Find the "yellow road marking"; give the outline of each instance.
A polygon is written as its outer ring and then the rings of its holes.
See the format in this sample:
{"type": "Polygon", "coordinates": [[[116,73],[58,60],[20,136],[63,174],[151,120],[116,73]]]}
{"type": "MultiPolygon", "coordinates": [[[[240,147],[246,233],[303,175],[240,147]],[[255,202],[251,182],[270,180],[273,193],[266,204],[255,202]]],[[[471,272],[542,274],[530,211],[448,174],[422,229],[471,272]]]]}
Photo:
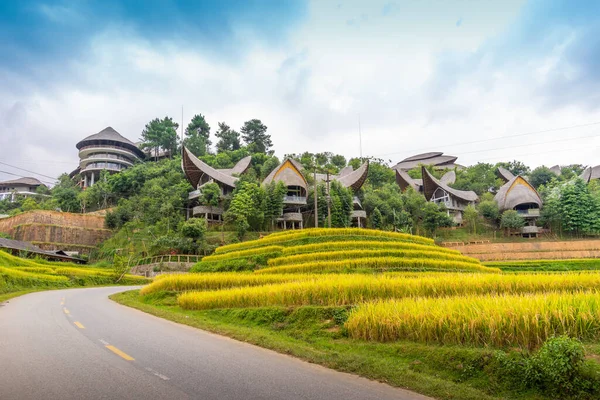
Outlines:
{"type": "Polygon", "coordinates": [[[118,355],[124,359],[128,361],[132,361],[135,359],[117,348],[111,345],[106,345],[105,347],[110,350],[114,353],[118,355]]]}
{"type": "Polygon", "coordinates": [[[68,309],[64,308],[64,313],[66,314],[70,314],[70,313],[68,309]]]}
{"type": "Polygon", "coordinates": [[[77,326],[77,327],[81,329],[85,329],[85,328],[81,323],[76,321],[76,322],[73,323],[77,326]]]}

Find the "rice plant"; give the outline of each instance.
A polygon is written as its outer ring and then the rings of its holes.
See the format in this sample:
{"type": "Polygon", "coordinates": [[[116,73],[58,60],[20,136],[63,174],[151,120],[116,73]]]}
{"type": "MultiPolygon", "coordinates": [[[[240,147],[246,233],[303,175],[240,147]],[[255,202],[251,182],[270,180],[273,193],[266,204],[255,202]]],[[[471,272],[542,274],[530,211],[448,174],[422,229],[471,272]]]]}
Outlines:
{"type": "Polygon", "coordinates": [[[442,271],[451,272],[455,271],[478,272],[485,272],[500,273],[499,269],[486,267],[471,262],[451,261],[421,258],[376,257],[365,257],[367,258],[350,259],[338,261],[318,261],[263,268],[254,272],[259,274],[278,273],[334,273],[370,271],[442,271]]]}
{"type": "Polygon", "coordinates": [[[351,337],[358,339],[382,341],[409,340],[426,343],[479,345],[500,347],[511,346],[534,348],[539,346],[547,339],[554,336],[565,335],[587,340],[600,340],[600,293],[596,291],[571,293],[566,292],[549,292],[537,294],[499,295],[473,295],[443,298],[411,298],[374,301],[359,305],[350,315],[345,325],[351,337]]]}
{"type": "MultiPolygon", "coordinates": [[[[556,276],[481,274],[445,273],[426,275],[422,274],[409,280],[405,274],[366,275],[362,274],[334,275],[304,275],[301,280],[277,284],[273,280],[273,284],[251,287],[241,287],[209,292],[189,292],[179,297],[179,304],[184,308],[197,309],[259,307],[274,306],[305,306],[309,305],[328,306],[340,306],[353,305],[377,299],[416,297],[444,297],[466,295],[540,293],[552,291],[577,292],[583,290],[600,290],[600,274],[567,274],[560,280],[556,276]]],[[[217,277],[209,277],[211,281],[217,277]]],[[[292,280],[288,274],[287,279],[292,280]]]]}
{"type": "Polygon", "coordinates": [[[437,246],[426,245],[408,242],[392,241],[359,240],[357,241],[344,241],[336,242],[316,243],[297,246],[283,247],[282,252],[283,256],[288,256],[301,254],[312,253],[327,251],[356,250],[360,249],[381,250],[385,249],[435,251],[441,253],[459,255],[463,255],[459,251],[443,247],[437,246]]]}
{"type": "Polygon", "coordinates": [[[275,258],[268,260],[268,265],[273,267],[278,266],[324,261],[338,261],[362,258],[377,258],[386,257],[416,259],[425,258],[431,260],[455,261],[480,265],[480,261],[476,259],[460,255],[437,252],[434,247],[431,251],[420,250],[388,249],[383,249],[369,250],[365,249],[329,251],[293,255],[275,258]]]}

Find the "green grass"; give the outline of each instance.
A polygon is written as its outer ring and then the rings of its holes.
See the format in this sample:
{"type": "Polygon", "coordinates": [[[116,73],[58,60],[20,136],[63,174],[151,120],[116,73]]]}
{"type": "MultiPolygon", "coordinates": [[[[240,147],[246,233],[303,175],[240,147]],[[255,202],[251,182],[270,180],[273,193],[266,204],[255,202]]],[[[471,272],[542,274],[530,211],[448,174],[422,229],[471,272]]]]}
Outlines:
{"type": "Polygon", "coordinates": [[[489,267],[498,268],[504,271],[511,272],[517,272],[521,271],[525,272],[542,271],[573,271],[596,270],[600,270],[600,259],[567,259],[563,260],[533,260],[511,261],[505,261],[483,262],[482,264],[489,267]]]}
{"type": "MultiPolygon", "coordinates": [[[[344,372],[352,373],[400,387],[406,388],[440,399],[490,400],[495,399],[525,399],[530,400],[547,398],[538,393],[524,391],[513,387],[504,379],[495,357],[499,350],[461,346],[441,346],[402,341],[379,343],[349,339],[343,327],[349,311],[349,307],[311,307],[289,308],[275,307],[240,309],[225,309],[198,311],[186,311],[176,306],[176,295],[163,292],[143,297],[139,295],[139,291],[130,291],[110,296],[117,302],[169,320],[231,337],[238,340],[251,343],[344,372]]],[[[591,345],[590,350],[597,350],[591,345]]]]}

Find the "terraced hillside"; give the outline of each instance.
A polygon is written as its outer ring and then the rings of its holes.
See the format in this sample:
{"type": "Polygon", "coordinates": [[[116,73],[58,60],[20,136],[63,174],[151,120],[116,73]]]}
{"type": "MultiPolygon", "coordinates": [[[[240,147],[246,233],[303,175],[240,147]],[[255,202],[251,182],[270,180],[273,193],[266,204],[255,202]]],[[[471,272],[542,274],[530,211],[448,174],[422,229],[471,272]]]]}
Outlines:
{"type": "Polygon", "coordinates": [[[495,269],[483,266],[477,259],[464,256],[458,251],[436,246],[432,239],[406,234],[363,229],[345,228],[340,229],[312,229],[275,233],[261,239],[219,247],[213,255],[205,257],[192,268],[192,272],[208,272],[253,270],[259,274],[280,273],[362,272],[407,271],[464,271],[499,272],[495,269]]]}

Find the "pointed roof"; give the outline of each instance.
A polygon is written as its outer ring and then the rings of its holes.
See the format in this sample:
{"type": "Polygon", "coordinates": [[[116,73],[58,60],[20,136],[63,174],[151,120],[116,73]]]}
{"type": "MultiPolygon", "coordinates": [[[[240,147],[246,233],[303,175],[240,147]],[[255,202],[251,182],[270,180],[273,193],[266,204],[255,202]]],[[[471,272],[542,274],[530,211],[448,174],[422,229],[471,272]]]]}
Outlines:
{"type": "Polygon", "coordinates": [[[440,179],[440,183],[441,182],[447,185],[451,185],[451,184],[455,183],[456,179],[456,172],[453,170],[446,172],[440,179]]]}
{"type": "Polygon", "coordinates": [[[342,176],[341,172],[348,171],[347,168],[353,169],[351,167],[347,167],[342,170],[338,176],[332,177],[339,182],[345,187],[350,188],[354,191],[358,191],[362,186],[366,180],[368,175],[369,162],[367,161],[357,169],[351,172],[343,174],[342,176]]]}
{"type": "Polygon", "coordinates": [[[494,199],[498,204],[500,211],[510,210],[515,208],[516,206],[524,204],[536,204],[540,209],[543,203],[541,197],[534,187],[525,179],[521,176],[514,176],[513,178],[500,188],[494,199]]]}
{"type": "Polygon", "coordinates": [[[513,173],[502,167],[498,167],[497,172],[497,176],[506,182],[508,182],[512,180],[515,176],[513,173]]]}
{"type": "Polygon", "coordinates": [[[302,173],[302,165],[292,158],[287,158],[277,167],[263,180],[263,184],[269,184],[272,182],[282,181],[286,186],[299,186],[307,190],[308,184],[302,173]]]}
{"type": "Polygon", "coordinates": [[[144,157],[144,152],[136,146],[136,144],[131,141],[123,136],[110,126],[97,133],[87,137],[82,140],[76,145],[77,149],[80,149],[85,146],[91,142],[103,141],[120,143],[125,147],[133,151],[140,157],[144,157]]]}
{"type": "Polygon", "coordinates": [[[454,164],[458,157],[455,156],[443,155],[443,152],[430,152],[409,157],[397,163],[392,169],[401,170],[409,170],[419,166],[420,165],[432,165],[436,167],[445,168],[453,168],[457,165],[454,164]]]}
{"type": "Polygon", "coordinates": [[[419,192],[423,184],[422,179],[413,179],[406,171],[402,170],[396,170],[396,181],[402,191],[405,191],[408,187],[412,187],[415,191],[419,192]]]}
{"type": "Polygon", "coordinates": [[[449,194],[457,198],[467,202],[474,202],[478,201],[478,197],[476,193],[472,191],[463,191],[455,189],[450,187],[446,184],[437,179],[423,166],[422,168],[423,186],[423,191],[425,196],[428,201],[432,198],[434,193],[437,188],[441,188],[449,194]]]}
{"type": "Polygon", "coordinates": [[[600,179],[600,165],[592,167],[590,167],[586,168],[580,176],[586,183],[588,183],[592,180],[596,179],[600,179]]]}
{"type": "Polygon", "coordinates": [[[217,171],[219,171],[228,175],[232,175],[235,174],[240,175],[244,173],[249,169],[251,162],[252,157],[251,156],[247,156],[242,159],[235,164],[233,168],[225,169],[217,169],[217,171]]]}
{"type": "Polygon", "coordinates": [[[211,167],[207,164],[200,160],[184,146],[182,152],[182,168],[188,180],[193,187],[197,188],[200,181],[203,175],[207,175],[214,180],[232,188],[235,188],[235,183],[238,179],[238,178],[211,167]]]}
{"type": "Polygon", "coordinates": [[[560,176],[562,172],[561,167],[558,165],[556,165],[552,167],[551,166],[550,171],[553,173],[558,176],[560,176]]]}

